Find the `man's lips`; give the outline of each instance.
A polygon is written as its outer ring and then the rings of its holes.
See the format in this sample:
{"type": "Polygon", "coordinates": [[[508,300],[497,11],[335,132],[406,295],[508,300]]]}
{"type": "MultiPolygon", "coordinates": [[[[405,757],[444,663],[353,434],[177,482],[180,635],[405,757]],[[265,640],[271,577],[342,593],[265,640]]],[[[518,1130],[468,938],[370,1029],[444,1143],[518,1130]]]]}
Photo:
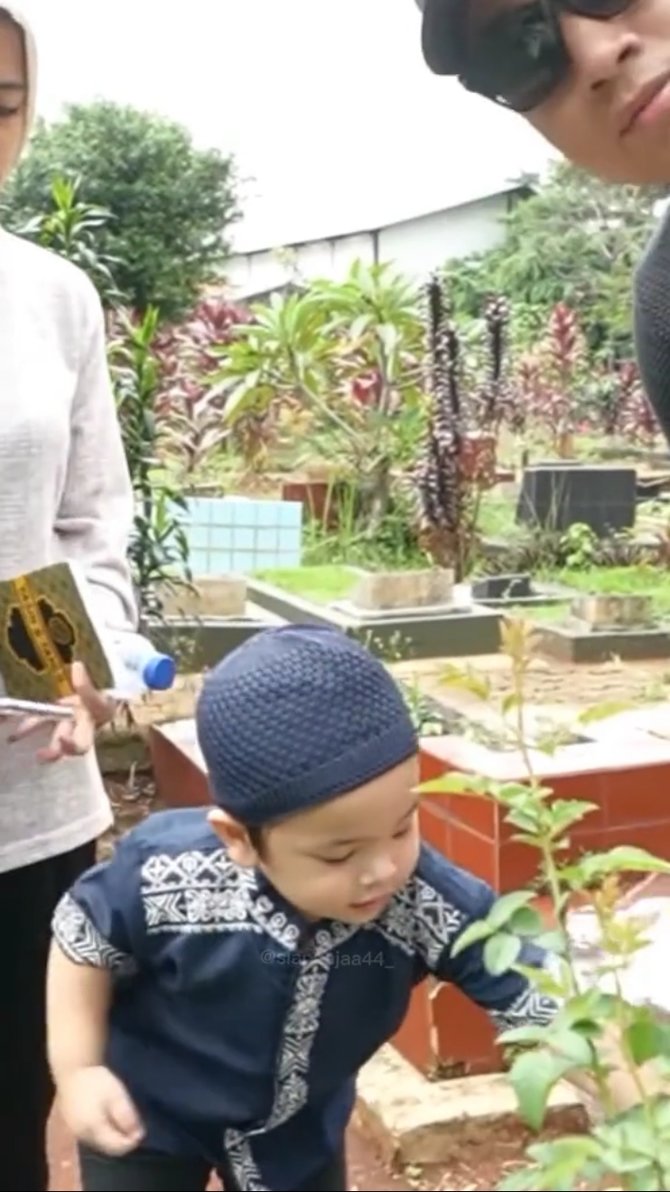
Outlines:
{"type": "Polygon", "coordinates": [[[638,89],[634,94],[621,108],[618,122],[620,135],[625,136],[633,130],[635,126],[642,122],[646,111],[651,111],[653,103],[670,82],[670,71],[666,70],[662,75],[658,75],[638,89]]]}

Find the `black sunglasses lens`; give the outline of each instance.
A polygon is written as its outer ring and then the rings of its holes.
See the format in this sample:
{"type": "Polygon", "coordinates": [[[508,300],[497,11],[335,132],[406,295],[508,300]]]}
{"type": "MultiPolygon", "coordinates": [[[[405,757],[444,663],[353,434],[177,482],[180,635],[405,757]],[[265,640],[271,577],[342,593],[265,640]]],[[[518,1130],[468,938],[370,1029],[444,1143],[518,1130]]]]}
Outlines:
{"type": "MultiPolygon", "coordinates": [[[[567,58],[558,22],[544,4],[534,3],[519,8],[503,11],[484,27],[470,32],[466,65],[462,78],[469,88],[502,102],[517,111],[527,111],[546,100],[563,78],[567,67],[567,58]]],[[[577,0],[581,3],[596,3],[597,0],[577,0]]],[[[602,3],[616,0],[598,0],[602,3]]]]}
{"type": "Polygon", "coordinates": [[[631,4],[634,0],[563,0],[564,7],[570,11],[582,16],[596,20],[607,20],[623,13],[631,4]]]}

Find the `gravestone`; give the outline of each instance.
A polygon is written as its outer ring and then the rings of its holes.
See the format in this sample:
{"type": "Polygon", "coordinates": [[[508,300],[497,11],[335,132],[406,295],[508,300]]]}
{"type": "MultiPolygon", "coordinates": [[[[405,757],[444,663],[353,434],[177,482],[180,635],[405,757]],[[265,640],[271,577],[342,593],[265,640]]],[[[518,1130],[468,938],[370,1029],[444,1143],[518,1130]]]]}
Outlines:
{"type": "Polygon", "coordinates": [[[575,524],[585,524],[599,537],[634,527],[636,500],[636,469],[628,467],[595,467],[557,462],[537,465],[525,469],[516,514],[517,522],[562,532],[575,524]]]}

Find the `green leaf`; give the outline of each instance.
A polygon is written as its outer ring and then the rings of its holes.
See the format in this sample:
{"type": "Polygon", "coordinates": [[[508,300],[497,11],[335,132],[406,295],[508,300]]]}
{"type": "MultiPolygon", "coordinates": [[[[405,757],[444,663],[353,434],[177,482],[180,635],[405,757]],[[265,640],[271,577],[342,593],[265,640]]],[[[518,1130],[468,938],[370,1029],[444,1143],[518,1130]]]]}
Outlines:
{"type": "Polygon", "coordinates": [[[473,670],[460,668],[450,663],[440,675],[440,682],[448,686],[464,690],[484,701],[489,701],[491,694],[491,685],[488,678],[473,670]]]}
{"type": "Polygon", "coordinates": [[[517,959],[521,950],[521,942],[519,938],[506,932],[500,932],[489,937],[484,946],[483,958],[485,967],[491,975],[498,976],[510,970],[517,959]]]}
{"type": "Polygon", "coordinates": [[[531,907],[522,907],[513,913],[508,922],[508,927],[511,932],[522,936],[533,937],[541,937],[545,934],[543,921],[539,912],[531,907]]]}
{"type": "Polygon", "coordinates": [[[515,967],[515,971],[528,980],[529,984],[535,988],[544,996],[560,999],[566,995],[566,983],[560,977],[546,969],[539,969],[532,966],[518,963],[515,967]]]}
{"type": "Polygon", "coordinates": [[[598,1143],[588,1135],[569,1135],[564,1137],[530,1146],[528,1154],[540,1167],[540,1182],[536,1185],[538,1189],[558,1189],[562,1190],[571,1188],[576,1180],[584,1177],[587,1171],[599,1157],[598,1143]]]}
{"type": "Polygon", "coordinates": [[[551,1038],[548,1044],[551,1050],[571,1060],[575,1067],[590,1067],[593,1062],[593,1052],[588,1038],[582,1033],[569,1027],[551,1026],[551,1038]]]}
{"type": "Polygon", "coordinates": [[[561,955],[565,955],[567,950],[567,941],[565,933],[557,929],[543,932],[535,938],[535,943],[543,950],[561,955]]]}
{"type": "Polygon", "coordinates": [[[420,784],[418,788],[420,793],[455,794],[490,798],[490,780],[477,775],[456,771],[452,771],[447,774],[420,784]]]}
{"type": "Polygon", "coordinates": [[[578,722],[583,725],[587,725],[633,709],[636,705],[629,701],[606,701],[586,709],[581,712],[578,717],[578,722]]]}
{"type": "Polygon", "coordinates": [[[545,1048],[521,1055],[515,1060],[510,1073],[510,1080],[518,1100],[520,1114],[531,1129],[540,1130],[543,1124],[549,1097],[556,1084],[575,1066],[573,1060],[564,1056],[554,1054],[545,1048]]]}
{"type": "Polygon", "coordinates": [[[533,891],[517,890],[504,895],[497,899],[490,911],[487,918],[490,925],[496,930],[504,926],[515,912],[529,903],[534,896],[533,891]]]}
{"type": "Polygon", "coordinates": [[[583,858],[578,866],[587,881],[616,872],[655,872],[670,873],[670,862],[656,857],[646,850],[632,846],[619,846],[606,852],[583,858]]]}
{"type": "Polygon", "coordinates": [[[512,1028],[498,1034],[497,1041],[504,1046],[521,1045],[541,1045],[545,1046],[547,1042],[547,1027],[535,1025],[529,1025],[516,1028],[512,1028]]]}
{"type": "Polygon", "coordinates": [[[568,828],[579,822],[592,812],[598,810],[598,804],[577,800],[555,800],[550,807],[548,813],[550,818],[552,834],[564,833],[568,828]]]}
{"type": "Polygon", "coordinates": [[[474,944],[489,938],[494,930],[490,925],[487,919],[483,919],[475,922],[469,925],[457,938],[451,948],[451,956],[454,957],[460,954],[474,944]]]}
{"type": "Polygon", "coordinates": [[[495,1192],[531,1192],[542,1187],[539,1181],[539,1172],[537,1167],[535,1165],[515,1171],[505,1177],[496,1185],[495,1192]]]}
{"type": "Polygon", "coordinates": [[[665,1024],[650,1018],[640,1018],[629,1026],[625,1033],[625,1037],[636,1065],[642,1065],[660,1055],[670,1056],[670,1024],[665,1024]]]}

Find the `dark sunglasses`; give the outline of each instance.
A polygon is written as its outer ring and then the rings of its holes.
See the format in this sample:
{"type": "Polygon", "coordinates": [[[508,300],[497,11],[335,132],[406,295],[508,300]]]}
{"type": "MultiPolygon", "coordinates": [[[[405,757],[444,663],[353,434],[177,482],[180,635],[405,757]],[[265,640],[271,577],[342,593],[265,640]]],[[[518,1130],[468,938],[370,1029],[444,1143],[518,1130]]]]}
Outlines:
{"type": "Polygon", "coordinates": [[[462,34],[462,44],[465,51],[459,76],[464,87],[519,112],[526,112],[546,101],[566,77],[570,68],[570,58],[562,33],[559,17],[560,10],[594,20],[603,21],[621,15],[634,0],[532,0],[527,4],[502,11],[478,29],[462,34]]]}

